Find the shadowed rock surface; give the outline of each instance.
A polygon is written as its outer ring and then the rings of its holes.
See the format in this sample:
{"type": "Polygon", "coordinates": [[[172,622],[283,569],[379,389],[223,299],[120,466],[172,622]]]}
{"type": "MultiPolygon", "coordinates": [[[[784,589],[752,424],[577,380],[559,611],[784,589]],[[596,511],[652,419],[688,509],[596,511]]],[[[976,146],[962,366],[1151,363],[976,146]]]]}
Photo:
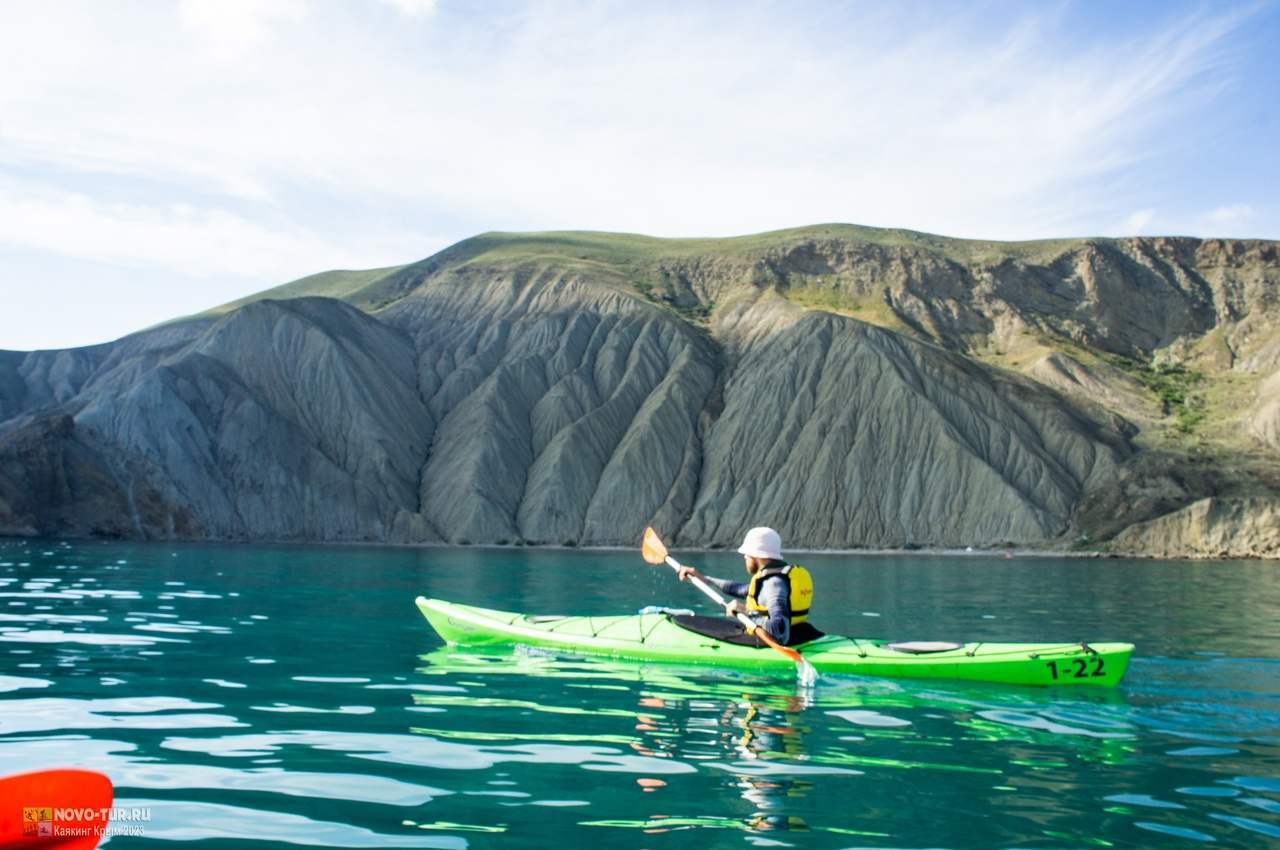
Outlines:
{"type": "Polygon", "coordinates": [[[59,414],[33,420],[9,434],[0,446],[0,534],[15,536],[69,536],[194,538],[204,536],[204,530],[193,521],[185,506],[168,503],[150,484],[145,464],[129,457],[78,429],[70,415],[59,414]]]}
{"type": "Polygon", "coordinates": [[[730,545],[752,524],[774,524],[792,547],[1058,545],[1104,538],[1208,496],[1251,498],[1271,492],[1275,449],[1274,374],[1280,367],[1280,262],[1273,242],[1178,239],[1071,240],[1005,244],[833,225],[723,240],[662,240],[616,234],[485,234],[415,264],[371,271],[324,273],[105,345],[51,352],[0,352],[0,533],[118,535],[168,538],[353,540],[555,544],[631,544],[648,522],[682,545],[730,545]],[[1217,461],[1247,440],[1238,475],[1217,461]],[[1219,407],[1237,418],[1209,426],[1219,407]]]}

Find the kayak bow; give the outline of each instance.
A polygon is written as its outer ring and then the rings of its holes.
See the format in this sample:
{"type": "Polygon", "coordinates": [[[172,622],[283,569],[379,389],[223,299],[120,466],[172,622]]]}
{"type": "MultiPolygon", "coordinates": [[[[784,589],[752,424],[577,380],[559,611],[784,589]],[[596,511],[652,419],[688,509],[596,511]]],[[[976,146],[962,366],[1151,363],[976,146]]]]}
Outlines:
{"type": "MultiPolygon", "coordinates": [[[[450,644],[472,646],[516,644],[555,649],[569,653],[684,664],[702,664],[784,674],[795,672],[791,660],[771,650],[717,640],[682,627],[669,613],[590,617],[578,616],[531,616],[418,597],[415,603],[435,631],[450,644]]],[[[1127,643],[1068,644],[970,643],[950,649],[918,645],[902,650],[885,641],[826,635],[795,648],[822,674],[854,674],[883,677],[970,680],[1022,685],[1116,686],[1124,675],[1134,646],[1127,643]]]]}

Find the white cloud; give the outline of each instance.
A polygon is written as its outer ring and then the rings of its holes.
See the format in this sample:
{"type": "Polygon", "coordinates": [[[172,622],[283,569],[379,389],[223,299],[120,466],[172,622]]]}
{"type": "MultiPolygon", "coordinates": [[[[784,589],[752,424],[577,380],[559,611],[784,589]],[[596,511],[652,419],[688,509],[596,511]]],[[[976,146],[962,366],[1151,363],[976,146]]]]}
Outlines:
{"type": "Polygon", "coordinates": [[[392,7],[404,14],[413,17],[425,17],[434,13],[437,5],[436,0],[379,0],[384,4],[392,7]]]}
{"type": "Polygon", "coordinates": [[[184,28],[216,49],[236,56],[268,40],[276,29],[284,25],[300,21],[307,14],[302,0],[181,0],[178,7],[179,19],[184,28]]]}
{"type": "Polygon", "coordinates": [[[1133,212],[1125,218],[1120,227],[1120,235],[1142,235],[1149,232],[1148,226],[1155,218],[1156,214],[1154,209],[1141,209],[1133,212]]]}
{"type": "Polygon", "coordinates": [[[318,269],[370,265],[368,256],[355,256],[358,245],[338,246],[297,228],[267,226],[222,209],[196,207],[182,202],[159,207],[105,202],[77,193],[43,192],[28,185],[0,182],[0,245],[37,250],[116,265],[165,268],[200,277],[231,275],[281,282],[318,269]]]}
{"type": "Polygon", "coordinates": [[[1252,218],[1255,210],[1248,204],[1238,203],[1214,208],[1205,216],[1213,226],[1233,226],[1242,224],[1252,218]]]}
{"type": "Polygon", "coordinates": [[[830,220],[905,227],[954,235],[1012,239],[1097,233],[1113,222],[1120,232],[1258,227],[1268,209],[1182,200],[1176,174],[1152,175],[1147,166],[1195,138],[1197,110],[1222,93],[1244,11],[1213,6],[1082,43],[1067,39],[1068,5],[1015,7],[1018,17],[997,22],[988,8],[928,6],[930,22],[898,5],[679,4],[591,2],[487,6],[382,0],[430,27],[367,3],[304,4],[301,0],[186,0],[176,7],[69,2],[12,5],[0,30],[0,172],[0,245],[176,274],[230,274],[263,286],[331,266],[377,266],[424,256],[467,230],[588,228],[670,235],[728,235],[830,220]]]}
{"type": "Polygon", "coordinates": [[[739,233],[824,220],[845,220],[966,235],[1024,238],[1088,229],[1091,214],[1111,204],[1103,178],[1148,156],[1144,135],[1178,112],[1190,82],[1212,83],[1219,43],[1237,18],[1197,16],[1136,40],[1083,51],[1054,49],[1055,20],[1032,13],[1000,32],[981,14],[940,19],[932,30],[881,11],[842,6],[800,16],[781,6],[744,6],[727,16],[722,7],[594,4],[529,8],[513,14],[454,16],[447,26],[381,32],[349,4],[308,13],[296,3],[192,3],[182,7],[186,27],[176,34],[156,31],[163,24],[83,7],[95,26],[69,20],[78,51],[41,65],[62,27],[19,26],[0,36],[0,48],[31,49],[29,78],[0,84],[0,161],[116,175],[242,199],[279,201],[283,192],[303,186],[370,204],[419,204],[500,227],[585,227],[643,231],[662,235],[739,233]],[[209,33],[242,52],[203,54],[209,33]]]}

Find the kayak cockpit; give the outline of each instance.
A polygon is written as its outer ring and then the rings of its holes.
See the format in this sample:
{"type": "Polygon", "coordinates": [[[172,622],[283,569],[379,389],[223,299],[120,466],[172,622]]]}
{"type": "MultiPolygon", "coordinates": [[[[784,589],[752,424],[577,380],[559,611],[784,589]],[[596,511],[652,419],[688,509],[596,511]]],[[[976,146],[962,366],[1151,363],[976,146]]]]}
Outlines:
{"type": "MultiPolygon", "coordinates": [[[[766,646],[759,638],[745,632],[743,626],[735,620],[726,618],[691,614],[669,615],[669,620],[681,628],[699,635],[728,643],[760,648],[766,646]]],[[[793,625],[791,631],[791,638],[787,645],[791,647],[799,647],[824,636],[825,634],[806,622],[793,625]]]]}

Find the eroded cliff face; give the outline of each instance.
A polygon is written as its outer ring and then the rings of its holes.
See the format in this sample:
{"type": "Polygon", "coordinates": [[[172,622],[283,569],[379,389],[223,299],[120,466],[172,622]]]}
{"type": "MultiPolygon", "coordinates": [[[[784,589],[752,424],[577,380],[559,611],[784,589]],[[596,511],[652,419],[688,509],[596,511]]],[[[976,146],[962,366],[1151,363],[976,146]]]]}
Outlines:
{"type": "Polygon", "coordinates": [[[858,321],[827,313],[792,310],[789,323],[752,314],[779,310],[778,306],[756,305],[735,320],[736,325],[772,324],[772,332],[756,336],[743,348],[724,390],[724,410],[706,431],[702,486],[683,534],[687,539],[729,545],[764,516],[788,538],[830,547],[931,545],[956,546],[1052,540],[1069,532],[1074,506],[1085,489],[1109,478],[1129,448],[1119,433],[1071,408],[1063,399],[1028,381],[1000,373],[942,349],[858,321]]]}
{"type": "MultiPolygon", "coordinates": [[[[417,391],[410,344],[403,335],[339,301],[306,299],[252,304],[214,323],[139,335],[129,340],[130,355],[102,357],[70,380],[60,375],[52,385],[31,382],[43,398],[67,395],[55,408],[73,421],[75,433],[112,451],[96,453],[99,461],[126,490],[145,485],[175,518],[174,529],[199,529],[194,536],[214,538],[289,538],[329,540],[384,536],[398,508],[415,506],[419,459],[425,449],[417,423],[426,413],[417,391]]],[[[155,524],[136,519],[130,529],[126,513],[112,527],[119,534],[157,536],[155,524]]],[[[72,471],[71,488],[92,491],[95,485],[72,471]]],[[[2,471],[22,468],[23,454],[15,448],[15,461],[2,471]]],[[[37,370],[42,378],[58,372],[37,370]]]]}
{"type": "Polygon", "coordinates": [[[571,280],[517,275],[488,289],[442,285],[376,319],[338,300],[317,298],[254,302],[191,331],[174,347],[175,328],[156,332],[162,339],[130,341],[136,356],[90,363],[73,381],[45,379],[57,370],[21,366],[37,376],[26,396],[53,401],[12,419],[0,439],[0,494],[5,529],[13,533],[97,533],[146,537],[191,536],[207,538],[561,543],[630,541],[649,519],[681,516],[697,487],[696,441],[700,412],[717,379],[715,345],[668,312],[631,297],[571,280]],[[130,487],[144,487],[164,518],[156,521],[120,510],[112,523],[60,523],[72,491],[94,492],[115,505],[130,487]],[[31,428],[55,414],[69,431],[111,451],[76,450],[96,460],[92,467],[39,460],[31,428]],[[24,487],[37,467],[58,466],[68,481],[62,489],[24,487]]]}
{"type": "MultiPolygon", "coordinates": [[[[674,300],[723,301],[745,282],[760,289],[826,291],[846,299],[850,306],[869,301],[887,305],[903,325],[947,347],[969,352],[1021,332],[1042,333],[1103,351],[1142,356],[1178,343],[1191,343],[1216,328],[1273,314],[1280,304],[1280,255],[1275,242],[1252,240],[1204,240],[1185,238],[1146,238],[1008,243],[945,240],[917,233],[871,240],[851,238],[834,231],[785,241],[760,250],[721,257],[698,256],[655,261],[654,280],[674,300]]],[[[1254,335],[1275,339],[1269,319],[1259,334],[1251,324],[1232,334],[1226,345],[1233,352],[1256,348],[1254,335]]]]}
{"type": "Polygon", "coordinates": [[[1130,527],[1116,537],[1112,548],[1116,553],[1147,555],[1156,557],[1231,558],[1280,558],[1280,498],[1217,499],[1205,498],[1177,511],[1130,527]]]}
{"type": "Polygon", "coordinates": [[[444,278],[382,313],[382,320],[413,335],[419,390],[428,410],[422,425],[432,448],[421,457],[420,512],[426,523],[451,542],[608,543],[632,542],[651,518],[671,521],[685,512],[697,486],[699,418],[718,376],[716,345],[673,315],[619,291],[596,285],[579,273],[535,267],[492,271],[491,286],[477,286],[469,275],[444,278]]]}
{"type": "MultiPolygon", "coordinates": [[[[1221,475],[1189,476],[1176,458],[1154,463],[1142,440],[1182,416],[1125,364],[1171,357],[1237,376],[1243,391],[1257,392],[1253,375],[1275,371],[1277,262],[1274,243],[1126,240],[999,245],[859,228],[824,227],[736,240],[657,240],[596,234],[486,235],[408,267],[316,276],[243,302],[101,346],[60,352],[0,353],[0,533],[196,538],[629,545],[650,522],[680,544],[729,545],[753,524],[778,526],[791,547],[1057,545],[1104,536],[1231,487],[1221,475]]],[[[1259,451],[1275,451],[1268,385],[1242,410],[1259,451]]]]}

